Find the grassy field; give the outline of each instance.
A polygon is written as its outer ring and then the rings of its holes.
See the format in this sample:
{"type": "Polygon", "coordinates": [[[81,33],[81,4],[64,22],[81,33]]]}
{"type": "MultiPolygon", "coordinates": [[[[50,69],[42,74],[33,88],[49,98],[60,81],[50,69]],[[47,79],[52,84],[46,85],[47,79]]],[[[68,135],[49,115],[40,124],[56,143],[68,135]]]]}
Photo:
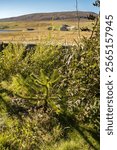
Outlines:
{"type": "Polygon", "coordinates": [[[100,117],[99,113],[100,103],[100,80],[99,69],[100,54],[99,56],[100,46],[99,21],[91,33],[93,25],[91,21],[82,20],[80,23],[80,28],[88,27],[90,32],[80,31],[81,38],[78,38],[78,30],[70,31],[60,31],[59,28],[64,24],[77,27],[78,26],[77,22],[69,21],[57,21],[25,22],[0,22],[0,30],[19,30],[16,32],[12,32],[0,33],[0,40],[10,42],[7,47],[3,45],[3,49],[0,53],[0,150],[100,150],[100,117]],[[74,44],[76,39],[80,40],[84,36],[88,37],[93,33],[92,38],[84,38],[81,43],[74,46],[67,46],[50,44],[50,42],[61,43],[74,44]],[[38,43],[36,46],[29,48],[24,44],[20,44],[20,42],[25,42],[29,43],[33,42],[38,43]],[[57,30],[48,30],[48,27],[53,27],[57,30]],[[34,29],[31,31],[28,29],[34,29]]]}
{"type": "MultiPolygon", "coordinates": [[[[77,29],[78,23],[75,21],[62,21],[58,20],[60,21],[43,21],[35,22],[37,21],[27,22],[0,22],[0,27],[1,29],[14,30],[19,30],[21,31],[13,32],[0,33],[0,40],[6,42],[6,41],[27,42],[33,42],[38,43],[41,41],[49,40],[56,43],[65,43],[74,44],[74,39],[78,39],[78,30],[70,31],[60,31],[59,28],[64,24],[66,24],[70,26],[75,26],[77,29]],[[52,31],[48,30],[48,26],[49,27],[51,26],[57,29],[56,31],[52,31]],[[26,29],[31,28],[35,29],[33,31],[29,31],[26,29]]],[[[92,21],[89,21],[85,19],[80,21],[80,28],[85,27],[87,27],[92,30],[92,21]]],[[[80,32],[81,37],[84,36],[89,37],[91,34],[91,32],[81,31],[80,32]]]]}

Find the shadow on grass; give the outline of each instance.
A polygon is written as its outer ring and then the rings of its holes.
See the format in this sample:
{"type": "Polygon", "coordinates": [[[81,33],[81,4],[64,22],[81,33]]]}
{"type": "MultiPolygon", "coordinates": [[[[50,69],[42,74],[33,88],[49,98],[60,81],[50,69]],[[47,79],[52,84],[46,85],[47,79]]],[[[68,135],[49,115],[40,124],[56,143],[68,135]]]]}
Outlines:
{"type": "Polygon", "coordinates": [[[95,139],[97,139],[96,135],[97,137],[96,133],[92,132],[93,131],[89,132],[88,130],[89,135],[87,136],[85,131],[87,130],[85,129],[82,130],[80,127],[75,127],[75,128],[80,134],[87,143],[95,150],[99,150],[93,143],[89,138],[89,136],[90,136],[94,138],[96,141],[97,142],[99,143],[99,141],[95,139]],[[83,130],[84,130],[84,131],[83,132],[83,130]],[[93,135],[94,136],[92,136],[92,135],[93,135]]]}
{"type": "Polygon", "coordinates": [[[13,105],[8,101],[4,100],[0,95],[0,99],[4,107],[5,108],[6,108],[8,114],[12,115],[10,116],[15,116],[20,120],[22,120],[22,114],[27,115],[28,115],[28,113],[27,109],[24,108],[24,107],[13,105]]]}
{"type": "Polygon", "coordinates": [[[89,129],[84,128],[86,127],[81,127],[78,123],[73,116],[72,117],[70,116],[63,115],[65,116],[58,116],[61,118],[59,118],[61,123],[65,125],[66,127],[66,125],[70,127],[71,129],[75,129],[77,132],[78,130],[78,132],[81,136],[90,146],[91,147],[95,150],[99,150],[99,148],[97,148],[97,147],[94,143],[94,139],[99,145],[100,141],[99,133],[98,133],[92,129],[93,130],[89,129]],[[93,141],[92,139],[93,137],[93,141]]]}
{"type": "Polygon", "coordinates": [[[99,145],[100,143],[100,137],[98,132],[97,134],[97,132],[90,129],[87,129],[83,127],[79,127],[81,128],[81,130],[87,131],[98,143],[99,145]]]}

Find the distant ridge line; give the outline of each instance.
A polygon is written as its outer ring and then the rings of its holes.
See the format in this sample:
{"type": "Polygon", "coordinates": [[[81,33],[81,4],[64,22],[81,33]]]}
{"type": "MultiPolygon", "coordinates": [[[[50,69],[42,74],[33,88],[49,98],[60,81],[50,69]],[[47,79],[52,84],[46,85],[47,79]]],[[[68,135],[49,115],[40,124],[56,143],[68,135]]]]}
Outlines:
{"type": "MultiPolygon", "coordinates": [[[[4,22],[5,20],[5,22],[9,21],[7,22],[14,21],[44,21],[48,20],[46,21],[53,20],[73,20],[77,19],[77,15],[76,11],[66,11],[64,12],[58,12],[42,13],[35,13],[23,15],[15,17],[5,18],[0,19],[0,22],[4,22]]],[[[80,18],[84,18],[84,19],[91,14],[95,16],[99,15],[93,12],[85,11],[79,11],[79,16],[80,18]]]]}

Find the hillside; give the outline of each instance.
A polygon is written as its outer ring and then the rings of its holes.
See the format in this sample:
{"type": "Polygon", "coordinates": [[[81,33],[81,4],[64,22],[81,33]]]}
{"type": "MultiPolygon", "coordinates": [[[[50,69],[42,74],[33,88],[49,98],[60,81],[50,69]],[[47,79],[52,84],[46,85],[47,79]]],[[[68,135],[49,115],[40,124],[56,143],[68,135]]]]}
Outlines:
{"type": "MultiPolygon", "coordinates": [[[[10,22],[15,21],[41,21],[56,20],[73,20],[77,19],[77,13],[74,11],[70,12],[61,12],[45,13],[38,13],[23,15],[21,16],[8,18],[0,19],[1,22],[7,22],[8,20],[8,22],[12,21],[10,22]]],[[[82,18],[88,18],[86,17],[90,15],[88,14],[91,14],[95,16],[97,16],[97,14],[93,12],[89,12],[79,11],[79,17],[82,18]]]]}

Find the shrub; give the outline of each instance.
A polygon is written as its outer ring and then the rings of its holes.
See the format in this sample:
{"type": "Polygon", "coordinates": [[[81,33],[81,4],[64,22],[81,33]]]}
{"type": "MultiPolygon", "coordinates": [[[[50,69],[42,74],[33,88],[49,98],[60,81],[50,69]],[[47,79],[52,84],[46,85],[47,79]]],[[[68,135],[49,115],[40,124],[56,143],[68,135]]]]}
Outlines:
{"type": "MultiPolygon", "coordinates": [[[[81,43],[76,43],[77,45],[72,47],[66,46],[58,46],[45,44],[40,44],[34,48],[29,51],[25,46],[18,44],[9,44],[0,54],[0,67],[1,71],[0,78],[0,111],[2,115],[0,117],[1,121],[5,117],[6,119],[0,126],[1,133],[0,138],[1,148],[9,149],[19,149],[23,150],[38,149],[42,149],[46,147],[51,145],[51,143],[58,143],[60,140],[60,138],[69,138],[68,134],[71,129],[79,130],[79,125],[83,124],[90,125],[94,128],[96,134],[99,136],[99,68],[99,25],[97,21],[97,25],[93,28],[93,33],[89,39],[85,38],[83,40],[81,43]],[[68,127],[67,131],[63,130],[68,127]]],[[[77,149],[82,147],[82,144],[76,144],[76,141],[70,140],[61,145],[63,150],[77,149]]]]}

